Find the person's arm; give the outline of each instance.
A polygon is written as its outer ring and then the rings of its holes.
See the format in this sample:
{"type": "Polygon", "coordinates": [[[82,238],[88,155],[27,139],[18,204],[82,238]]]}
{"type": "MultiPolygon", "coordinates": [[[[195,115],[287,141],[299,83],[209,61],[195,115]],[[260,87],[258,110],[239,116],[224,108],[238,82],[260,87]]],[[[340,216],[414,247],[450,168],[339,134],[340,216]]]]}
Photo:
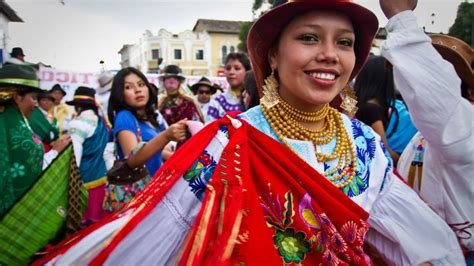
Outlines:
{"type": "Polygon", "coordinates": [[[395,152],[389,147],[387,139],[385,133],[385,129],[383,124],[381,120],[376,120],[378,121],[373,122],[370,126],[381,138],[385,147],[389,153],[391,157],[394,162],[394,165],[396,165],[400,156],[399,154],[395,152]]]}
{"type": "Polygon", "coordinates": [[[389,265],[464,265],[464,259],[455,234],[445,222],[410,188],[397,177],[393,172],[389,172],[382,191],[370,210],[368,222],[370,227],[366,240],[367,244],[375,248],[389,265]]]}
{"type": "Polygon", "coordinates": [[[421,133],[430,144],[447,158],[460,162],[470,159],[466,156],[460,154],[459,151],[474,152],[474,144],[472,140],[473,128],[473,109],[469,102],[462,98],[460,86],[461,82],[454,69],[452,64],[444,60],[431,44],[431,40],[416,23],[416,18],[411,10],[417,2],[412,0],[380,0],[381,7],[389,20],[387,25],[388,35],[387,39],[382,45],[381,54],[389,60],[393,67],[395,85],[400,91],[410,111],[414,123],[421,133]]]}
{"type": "Polygon", "coordinates": [[[121,110],[123,111],[118,112],[115,118],[113,129],[114,138],[117,143],[120,147],[122,151],[123,156],[125,157],[129,156],[132,151],[138,143],[137,133],[138,131],[138,123],[134,115],[130,111],[126,110],[121,110]]]}
{"type": "Polygon", "coordinates": [[[125,157],[127,157],[132,151],[138,143],[136,134],[135,133],[128,130],[121,130],[117,135],[117,139],[120,146],[125,157]]]}
{"type": "Polygon", "coordinates": [[[186,120],[182,120],[170,126],[164,131],[160,133],[151,140],[132,156],[128,159],[127,164],[132,168],[138,167],[143,164],[153,156],[159,151],[163,149],[168,142],[173,141],[180,141],[185,139],[186,135],[186,120]]]}
{"type": "Polygon", "coordinates": [[[71,143],[71,138],[67,135],[63,135],[57,140],[52,143],[52,149],[43,156],[43,165],[42,170],[46,169],[49,165],[58,155],[61,152],[71,143]]]}

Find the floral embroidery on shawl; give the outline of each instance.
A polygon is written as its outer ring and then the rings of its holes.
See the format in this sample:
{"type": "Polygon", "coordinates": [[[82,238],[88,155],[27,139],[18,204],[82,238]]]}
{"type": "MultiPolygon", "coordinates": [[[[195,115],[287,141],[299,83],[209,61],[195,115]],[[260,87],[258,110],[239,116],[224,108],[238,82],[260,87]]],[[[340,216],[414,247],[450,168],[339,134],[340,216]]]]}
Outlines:
{"type": "Polygon", "coordinates": [[[213,157],[205,150],[195,162],[190,169],[182,177],[188,182],[192,192],[194,193],[199,200],[203,200],[204,193],[206,186],[210,179],[212,175],[217,164],[213,157]]]}
{"type": "Polygon", "coordinates": [[[265,214],[265,218],[268,226],[275,228],[275,235],[273,236],[274,244],[285,263],[289,263],[293,262],[297,264],[301,263],[305,258],[306,253],[311,251],[312,242],[306,238],[306,232],[298,231],[291,227],[295,213],[294,209],[293,196],[291,192],[287,192],[284,196],[284,203],[282,207],[279,195],[272,199],[272,194],[270,191],[269,194],[264,194],[263,198],[260,199],[261,205],[265,214]]]}
{"type": "Polygon", "coordinates": [[[348,245],[352,245],[354,252],[358,255],[362,255],[364,251],[362,247],[368,227],[366,223],[361,220],[361,226],[359,226],[353,221],[349,221],[342,226],[339,232],[324,212],[318,214],[313,207],[311,196],[306,192],[297,205],[295,207],[293,195],[289,190],[283,197],[283,205],[279,195],[273,196],[271,191],[262,195],[260,199],[261,205],[264,212],[267,225],[275,229],[275,234],[273,237],[275,247],[282,258],[285,264],[290,263],[300,264],[310,252],[320,253],[325,265],[339,265],[341,262],[339,258],[346,259],[350,257],[348,250],[348,245]],[[301,220],[311,232],[296,231],[294,223],[295,218],[301,220]],[[298,216],[295,217],[295,209],[297,208],[298,216]]]}
{"type": "MultiPolygon", "coordinates": [[[[25,152],[31,154],[31,160],[25,163],[30,164],[34,172],[41,172],[42,168],[42,164],[43,156],[44,152],[42,148],[38,148],[38,146],[42,147],[41,141],[40,143],[34,134],[31,137],[31,133],[32,134],[26,126],[26,125],[22,124],[15,128],[10,129],[10,143],[12,144],[11,149],[20,152],[25,152]]],[[[9,171],[15,171],[14,169],[9,171]]]]}

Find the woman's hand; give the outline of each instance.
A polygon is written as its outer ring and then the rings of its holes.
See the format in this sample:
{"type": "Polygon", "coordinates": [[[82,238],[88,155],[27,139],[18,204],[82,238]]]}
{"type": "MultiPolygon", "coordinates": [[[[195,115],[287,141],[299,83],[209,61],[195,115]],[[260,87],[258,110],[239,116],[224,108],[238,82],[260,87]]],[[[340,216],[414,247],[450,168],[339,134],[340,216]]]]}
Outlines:
{"type": "Polygon", "coordinates": [[[71,142],[71,137],[67,135],[64,135],[52,143],[52,149],[57,151],[59,153],[63,151],[71,142]]]}
{"type": "Polygon", "coordinates": [[[416,8],[417,4],[417,0],[379,0],[380,6],[383,12],[388,19],[389,19],[393,16],[401,12],[408,10],[413,10],[416,8]]]}
{"type": "Polygon", "coordinates": [[[185,140],[186,136],[187,128],[186,123],[187,119],[183,119],[178,122],[174,124],[173,124],[167,128],[165,134],[166,134],[166,138],[170,141],[180,141],[185,140]]]}

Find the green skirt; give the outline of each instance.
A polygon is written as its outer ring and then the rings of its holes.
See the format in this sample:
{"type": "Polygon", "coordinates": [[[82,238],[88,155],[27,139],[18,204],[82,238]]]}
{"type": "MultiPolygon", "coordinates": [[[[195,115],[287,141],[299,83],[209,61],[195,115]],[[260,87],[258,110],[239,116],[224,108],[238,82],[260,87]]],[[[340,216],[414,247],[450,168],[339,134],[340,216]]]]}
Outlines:
{"type": "Polygon", "coordinates": [[[65,228],[70,231],[77,230],[87,203],[87,190],[83,187],[73,153],[72,144],[54,160],[25,194],[0,219],[0,265],[27,265],[30,261],[32,256],[56,237],[61,230],[65,228]]]}

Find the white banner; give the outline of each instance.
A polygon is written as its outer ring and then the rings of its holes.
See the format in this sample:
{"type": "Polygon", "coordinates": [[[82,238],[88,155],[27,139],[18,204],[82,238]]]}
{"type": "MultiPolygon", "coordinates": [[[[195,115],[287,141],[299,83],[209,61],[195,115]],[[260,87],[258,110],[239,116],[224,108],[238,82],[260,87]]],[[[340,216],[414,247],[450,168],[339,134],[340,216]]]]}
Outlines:
{"type": "MultiPolygon", "coordinates": [[[[41,89],[50,90],[55,84],[59,84],[65,90],[67,94],[64,98],[63,101],[71,100],[77,87],[82,86],[90,87],[95,89],[99,87],[98,81],[97,79],[100,73],[86,72],[78,72],[42,67],[39,70],[40,85],[41,89]]],[[[216,83],[226,91],[229,87],[225,77],[207,77],[213,84],[216,83]]],[[[163,86],[159,81],[159,74],[153,73],[147,73],[146,76],[149,82],[161,87],[163,86]]],[[[197,82],[201,79],[201,76],[186,76],[186,85],[190,86],[197,82]]]]}

